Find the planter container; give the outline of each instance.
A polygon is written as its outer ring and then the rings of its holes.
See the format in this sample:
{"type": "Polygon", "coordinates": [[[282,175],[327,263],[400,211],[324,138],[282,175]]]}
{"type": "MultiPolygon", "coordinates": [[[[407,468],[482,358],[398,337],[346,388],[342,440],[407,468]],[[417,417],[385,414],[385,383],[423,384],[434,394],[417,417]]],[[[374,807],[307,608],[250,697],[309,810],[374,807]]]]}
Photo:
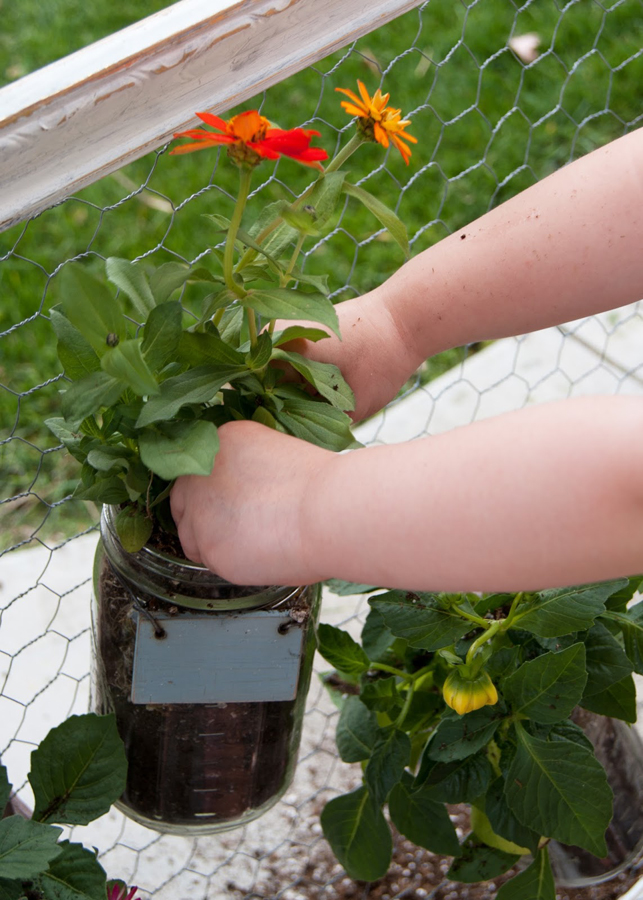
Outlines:
{"type": "Polygon", "coordinates": [[[128,759],[127,786],[117,806],[132,819],[159,831],[179,834],[219,832],[242,825],[268,811],[287,790],[294,773],[315,647],[315,632],[319,611],[320,587],[241,587],[231,584],[202,567],[148,546],[135,553],[125,552],[115,533],[111,508],[105,506],[101,520],[101,534],[94,565],[92,709],[101,714],[114,712],[128,759]]]}

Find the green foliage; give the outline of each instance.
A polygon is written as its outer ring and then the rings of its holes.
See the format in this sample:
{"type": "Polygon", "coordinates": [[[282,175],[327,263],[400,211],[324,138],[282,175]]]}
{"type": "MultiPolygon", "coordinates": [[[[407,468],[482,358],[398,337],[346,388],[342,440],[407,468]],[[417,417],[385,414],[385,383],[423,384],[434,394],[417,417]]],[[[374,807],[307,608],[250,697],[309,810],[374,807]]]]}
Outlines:
{"type": "MultiPolygon", "coordinates": [[[[246,418],[337,452],[355,444],[348,414],[354,407],[354,396],[336,366],[308,360],[284,343],[288,338],[326,338],[327,330],[339,335],[338,317],[328,294],[328,275],[308,275],[295,266],[306,237],[321,234],[347,192],[375,215],[408,255],[406,226],[381,201],[348,182],[338,163],[319,175],[294,203],[270,203],[247,228],[241,228],[253,167],[241,166],[239,197],[231,220],[218,214],[208,216],[216,234],[225,233],[225,253],[212,248],[213,270],[172,262],[158,266],[110,256],[105,262],[105,280],[98,279],[81,265],[66,265],[61,281],[62,299],[51,315],[60,360],[69,384],[62,396],[62,416],[46,421],[52,431],[82,466],[75,498],[119,506],[128,513],[115,519],[119,535],[130,551],[140,549],[149,538],[161,502],[178,476],[211,474],[219,445],[217,428],[229,421],[246,418]],[[277,319],[317,322],[325,329],[298,325],[275,332],[277,319]],[[204,300],[190,288],[205,284],[214,289],[204,300]],[[287,369],[299,375],[300,381],[283,380],[287,369]]],[[[344,158],[359,147],[360,140],[354,140],[344,158]]]]}
{"type": "MultiPolygon", "coordinates": [[[[29,895],[60,900],[105,900],[107,893],[106,874],[98,861],[96,851],[86,849],[82,845],[59,840],[62,830],[57,824],[86,824],[107,812],[123,791],[125,785],[126,765],[124,749],[117,732],[114,716],[86,715],[70,718],[50,732],[32,754],[29,778],[35,795],[35,808],[31,820],[15,814],[0,821],[0,900],[21,900],[29,886],[29,895]]],[[[4,767],[0,767],[0,813],[5,808],[11,789],[4,767]]]]}
{"type": "MultiPolygon", "coordinates": [[[[641,578],[530,593],[491,595],[416,594],[399,591],[378,592],[369,599],[371,608],[358,641],[340,628],[321,625],[319,651],[338,673],[328,684],[340,706],[336,743],[343,761],[362,763],[363,785],[351,794],[331,800],[321,817],[325,836],[350,876],[364,880],[380,877],[388,869],[382,826],[386,806],[393,825],[408,839],[432,851],[455,857],[447,877],[465,883],[490,880],[512,868],[522,854],[532,853],[533,860],[501,888],[502,896],[554,900],[555,890],[546,844],[548,839],[582,847],[600,858],[606,854],[605,832],[612,816],[612,792],[592,744],[573,720],[579,706],[604,715],[634,721],[632,673],[641,658],[638,640],[642,604],[630,604],[641,578]],[[459,716],[444,700],[453,691],[446,683],[455,672],[465,685],[484,675],[498,692],[498,701],[459,716]],[[473,832],[459,845],[445,805],[471,803],[473,832]],[[350,692],[341,692],[342,679],[351,685],[350,692]],[[377,840],[378,852],[368,843],[377,840]]],[[[344,592],[366,588],[337,582],[334,589],[344,592]]]]}

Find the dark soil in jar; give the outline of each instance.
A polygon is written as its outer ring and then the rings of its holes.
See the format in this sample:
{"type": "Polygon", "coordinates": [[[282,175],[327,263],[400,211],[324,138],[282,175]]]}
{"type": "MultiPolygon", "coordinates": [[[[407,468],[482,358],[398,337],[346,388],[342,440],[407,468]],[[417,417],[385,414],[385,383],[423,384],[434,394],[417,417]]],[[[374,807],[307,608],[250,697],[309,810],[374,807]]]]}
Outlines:
{"type": "MultiPolygon", "coordinates": [[[[94,707],[99,713],[114,712],[128,759],[127,787],[120,801],[136,815],[168,827],[220,825],[249,817],[283,792],[291,778],[298,735],[295,712],[296,700],[252,703],[138,705],[130,701],[135,629],[131,613],[135,597],[149,612],[162,611],[180,615],[183,610],[136,590],[117,574],[105,555],[99,577],[97,612],[97,655],[94,691],[94,707]]],[[[285,607],[306,606],[307,600],[301,591],[285,607]]]]}

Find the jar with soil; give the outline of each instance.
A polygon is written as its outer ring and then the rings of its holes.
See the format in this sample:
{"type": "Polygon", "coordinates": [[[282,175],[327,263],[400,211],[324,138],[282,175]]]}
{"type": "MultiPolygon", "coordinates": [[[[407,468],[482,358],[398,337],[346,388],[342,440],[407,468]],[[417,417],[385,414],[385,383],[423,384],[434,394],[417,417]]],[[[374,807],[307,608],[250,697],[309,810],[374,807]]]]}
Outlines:
{"type": "Polygon", "coordinates": [[[320,602],[320,587],[242,587],[230,584],[208,570],[158,546],[153,537],[142,550],[128,554],[117,539],[111,507],[106,506],[101,516],[101,538],[96,552],[93,582],[93,634],[92,709],[100,714],[114,713],[128,759],[127,787],[117,805],[127,816],[155,830],[180,834],[218,832],[245,824],[263,814],[286,792],[294,774],[315,648],[315,634],[320,602]]]}
{"type": "Polygon", "coordinates": [[[613,815],[605,835],[608,852],[607,857],[599,859],[584,849],[551,841],[549,845],[549,855],[557,886],[586,888],[612,880],[643,856],[643,742],[637,730],[623,721],[603,716],[577,707],[572,714],[572,720],[581,727],[593,746],[597,758],[604,768],[613,794],[613,815]]]}

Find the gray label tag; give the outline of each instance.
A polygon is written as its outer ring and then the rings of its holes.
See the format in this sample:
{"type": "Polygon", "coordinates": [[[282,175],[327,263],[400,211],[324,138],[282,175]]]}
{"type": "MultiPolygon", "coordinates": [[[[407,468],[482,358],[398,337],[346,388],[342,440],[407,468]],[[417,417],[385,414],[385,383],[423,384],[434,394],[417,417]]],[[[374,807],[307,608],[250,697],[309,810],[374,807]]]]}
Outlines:
{"type": "Polygon", "coordinates": [[[154,618],[165,630],[165,638],[155,637],[153,624],[146,616],[136,614],[137,624],[131,699],[134,704],[162,704],[281,701],[295,699],[302,647],[303,629],[284,611],[264,611],[237,613],[200,614],[187,612],[174,616],[154,614],[154,618]]]}

